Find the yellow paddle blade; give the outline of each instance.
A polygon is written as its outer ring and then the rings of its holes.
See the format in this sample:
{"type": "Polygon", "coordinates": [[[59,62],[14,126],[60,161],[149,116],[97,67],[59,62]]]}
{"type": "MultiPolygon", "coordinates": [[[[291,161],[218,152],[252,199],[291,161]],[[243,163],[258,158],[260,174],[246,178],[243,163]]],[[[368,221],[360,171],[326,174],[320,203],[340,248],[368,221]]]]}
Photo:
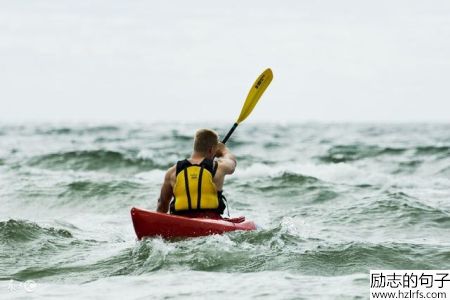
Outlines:
{"type": "Polygon", "coordinates": [[[273,74],[270,68],[268,68],[258,77],[249,92],[238,119],[235,123],[239,123],[245,120],[252,111],[260,98],[272,80],[273,78],[273,74]]]}

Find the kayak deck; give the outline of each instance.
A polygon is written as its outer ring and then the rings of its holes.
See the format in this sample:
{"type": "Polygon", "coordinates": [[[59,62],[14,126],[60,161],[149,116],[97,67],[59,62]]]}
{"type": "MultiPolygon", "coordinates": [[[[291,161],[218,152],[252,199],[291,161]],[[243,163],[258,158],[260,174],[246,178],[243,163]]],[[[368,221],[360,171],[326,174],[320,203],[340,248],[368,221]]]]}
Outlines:
{"type": "Polygon", "coordinates": [[[136,234],[139,240],[144,237],[161,236],[164,238],[189,237],[195,237],[216,234],[221,234],[227,232],[238,230],[255,230],[257,225],[252,221],[245,220],[245,217],[226,219],[191,218],[180,216],[156,212],[133,207],[131,210],[131,216],[136,234]]]}

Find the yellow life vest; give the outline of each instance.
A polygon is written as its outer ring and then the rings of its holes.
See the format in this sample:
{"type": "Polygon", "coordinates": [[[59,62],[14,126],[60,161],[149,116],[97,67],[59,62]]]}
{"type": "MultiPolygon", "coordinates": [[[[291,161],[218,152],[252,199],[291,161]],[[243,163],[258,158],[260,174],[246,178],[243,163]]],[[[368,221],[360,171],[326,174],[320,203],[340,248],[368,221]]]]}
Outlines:
{"type": "Polygon", "coordinates": [[[188,160],[184,160],[177,162],[176,171],[176,179],[173,191],[174,199],[171,204],[171,213],[194,211],[202,211],[206,210],[211,211],[217,211],[218,213],[222,213],[225,206],[222,200],[221,191],[217,191],[215,184],[213,180],[217,166],[217,162],[209,159],[205,159],[199,164],[191,164],[188,160]]]}

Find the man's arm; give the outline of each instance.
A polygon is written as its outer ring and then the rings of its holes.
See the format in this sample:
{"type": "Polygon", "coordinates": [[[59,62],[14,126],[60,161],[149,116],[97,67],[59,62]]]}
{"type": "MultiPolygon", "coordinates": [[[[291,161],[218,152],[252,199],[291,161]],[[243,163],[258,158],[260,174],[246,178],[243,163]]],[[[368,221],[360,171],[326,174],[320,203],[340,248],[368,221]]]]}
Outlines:
{"type": "Polygon", "coordinates": [[[237,163],[237,161],[235,155],[231,153],[231,152],[224,144],[220,143],[219,142],[218,147],[216,153],[216,157],[218,158],[219,166],[222,172],[227,175],[232,174],[234,173],[237,163]]]}
{"type": "Polygon", "coordinates": [[[162,184],[160,196],[158,200],[157,208],[157,212],[166,213],[168,212],[170,202],[173,196],[172,178],[174,170],[176,166],[172,167],[166,172],[163,185],[162,184]]]}

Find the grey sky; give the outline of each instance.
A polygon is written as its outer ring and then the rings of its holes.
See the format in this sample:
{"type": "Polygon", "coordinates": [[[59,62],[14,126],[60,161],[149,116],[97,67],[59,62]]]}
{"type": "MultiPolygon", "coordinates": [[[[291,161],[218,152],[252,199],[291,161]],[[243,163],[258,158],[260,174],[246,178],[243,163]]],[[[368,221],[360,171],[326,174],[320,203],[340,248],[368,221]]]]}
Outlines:
{"type": "Polygon", "coordinates": [[[252,81],[267,67],[271,67],[275,78],[249,119],[257,121],[450,121],[450,1],[235,1],[66,1],[0,1],[0,120],[45,120],[72,121],[83,120],[106,121],[210,120],[235,121],[252,81]]]}

